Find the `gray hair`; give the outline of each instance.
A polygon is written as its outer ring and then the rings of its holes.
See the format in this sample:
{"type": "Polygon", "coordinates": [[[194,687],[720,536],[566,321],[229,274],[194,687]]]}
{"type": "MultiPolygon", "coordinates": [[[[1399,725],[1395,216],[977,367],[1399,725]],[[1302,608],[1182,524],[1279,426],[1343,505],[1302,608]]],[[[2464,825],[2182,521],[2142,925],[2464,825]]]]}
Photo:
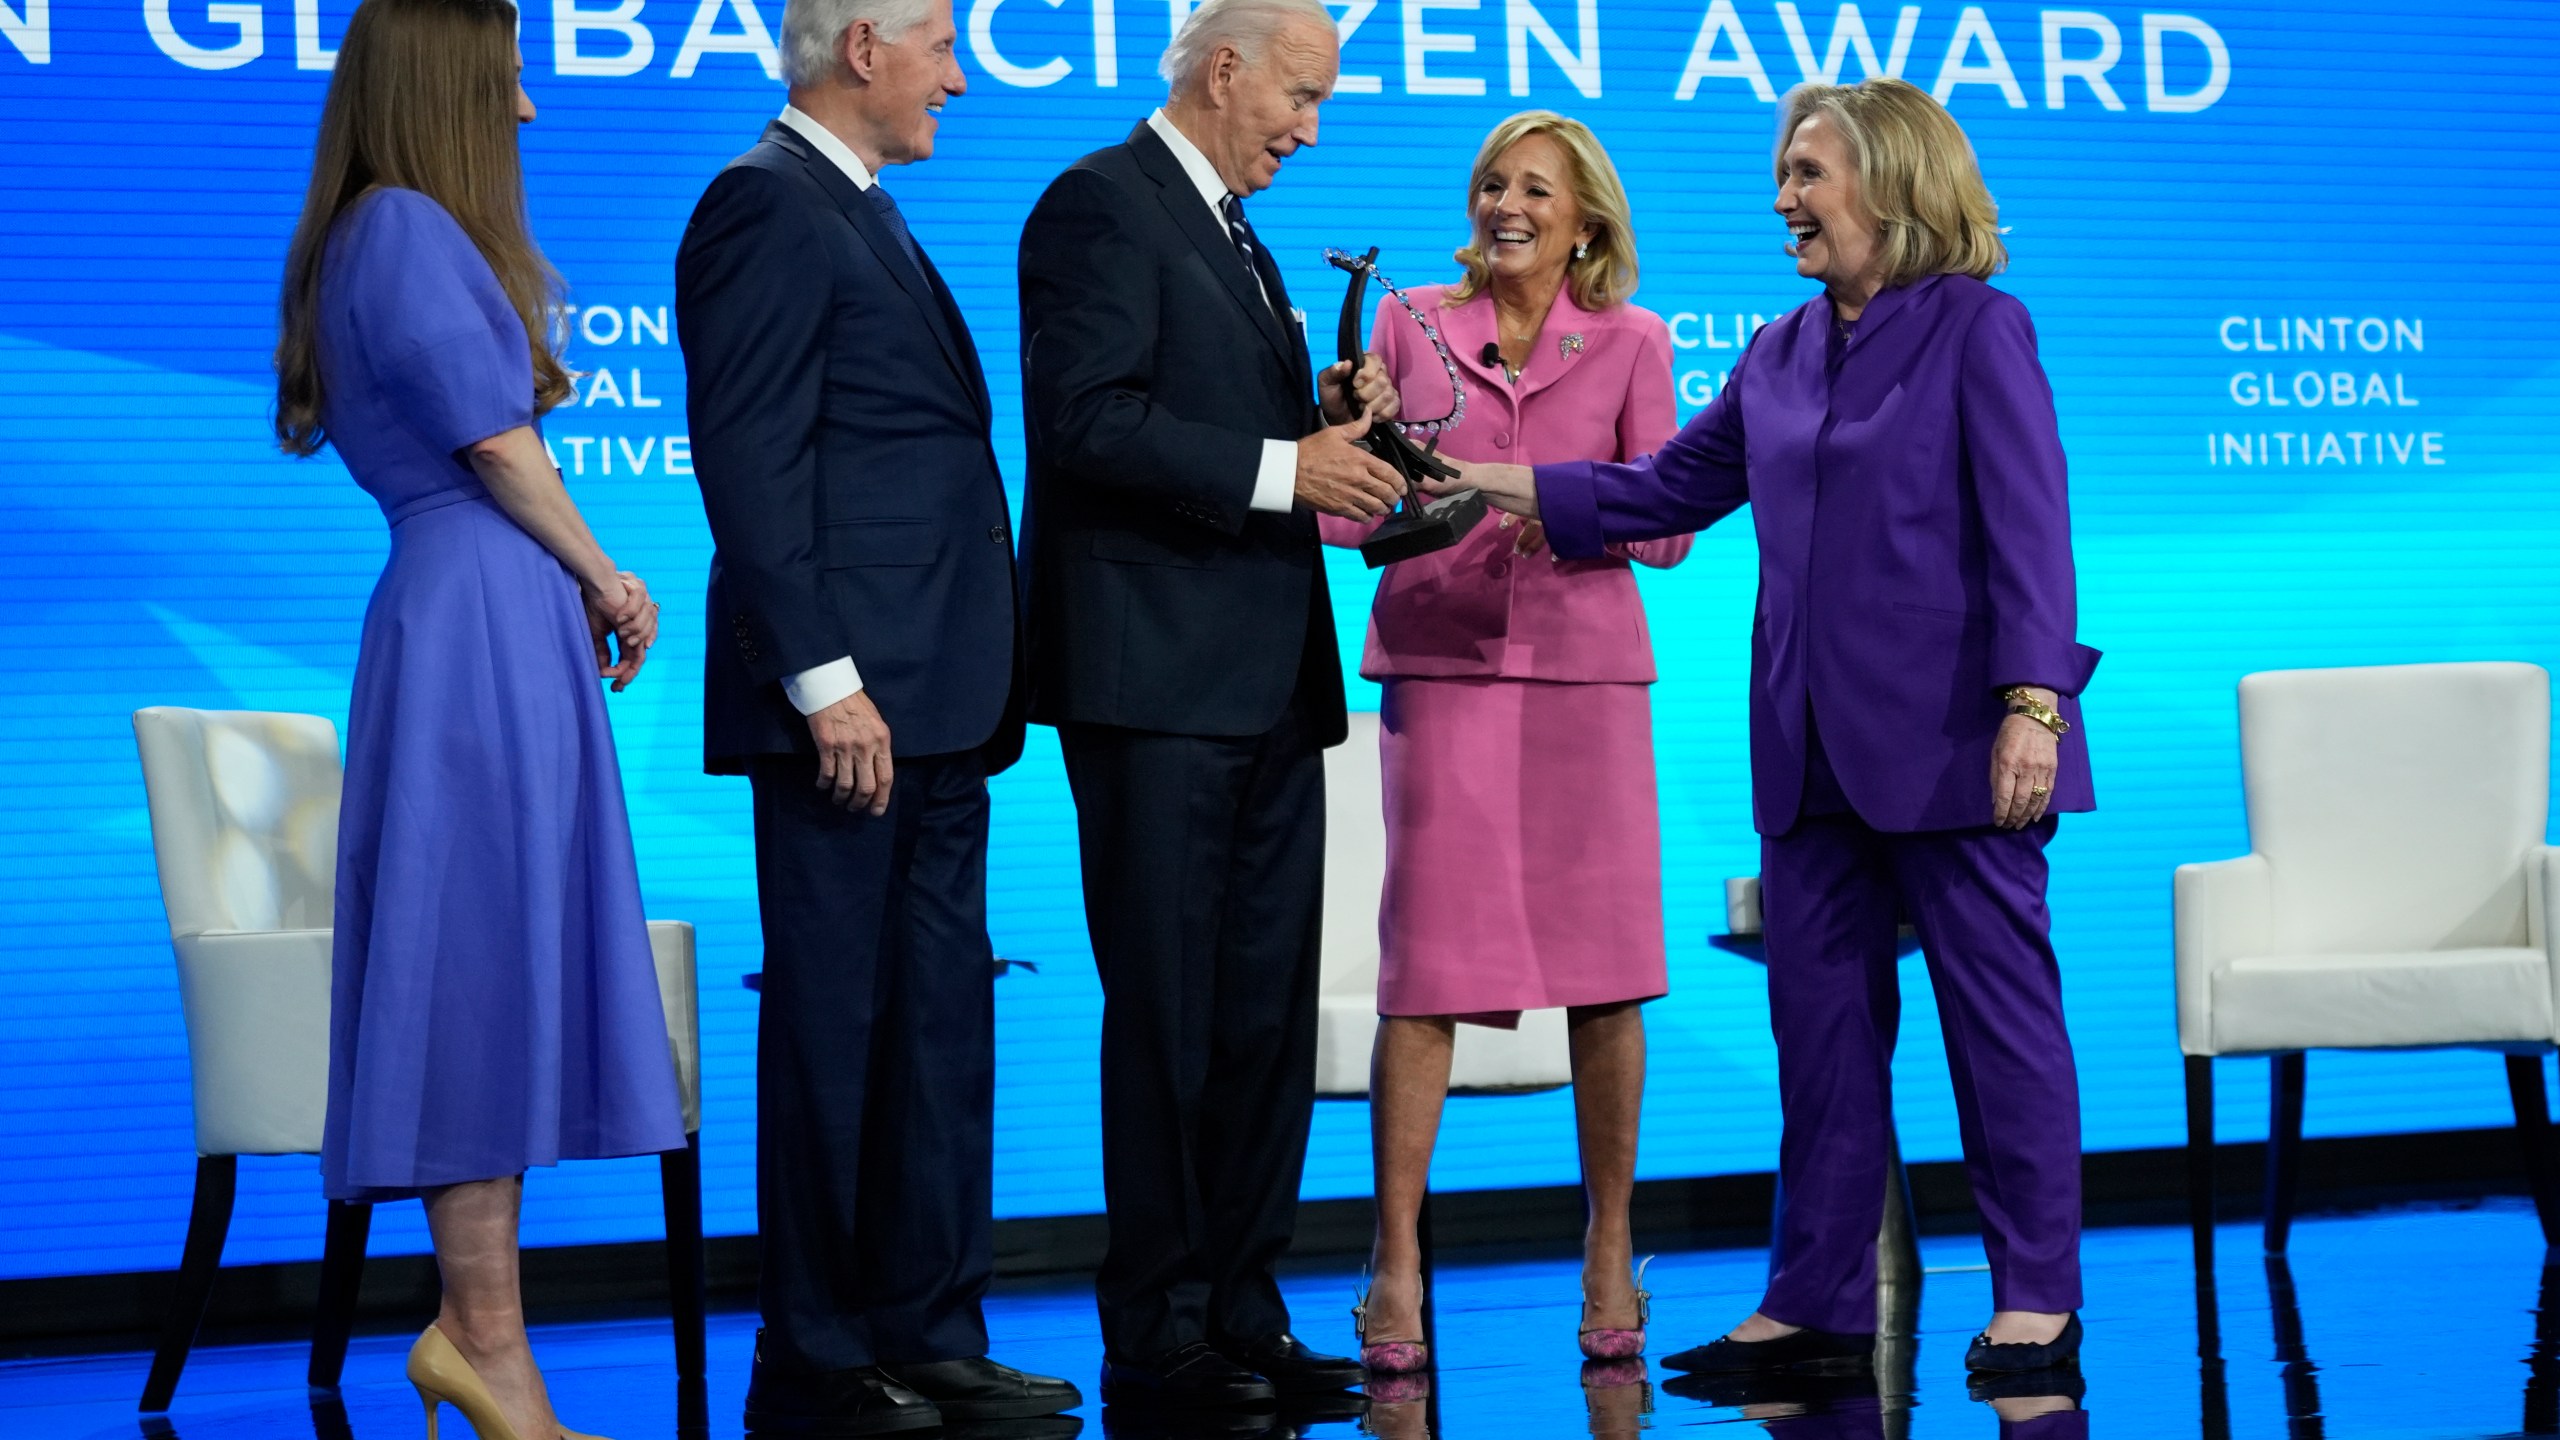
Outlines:
{"type": "Polygon", "coordinates": [[[787,0],[783,16],[779,59],[785,83],[794,87],[814,85],[843,75],[842,47],[845,34],[857,21],[870,20],[881,38],[895,42],[930,13],[932,0],[787,0]]]}
{"type": "Polygon", "coordinates": [[[1221,44],[1232,46],[1249,63],[1259,62],[1266,43],[1293,23],[1314,23],[1335,34],[1337,22],[1322,0],[1205,0],[1183,23],[1160,58],[1159,71],[1174,95],[1185,93],[1221,44]]]}

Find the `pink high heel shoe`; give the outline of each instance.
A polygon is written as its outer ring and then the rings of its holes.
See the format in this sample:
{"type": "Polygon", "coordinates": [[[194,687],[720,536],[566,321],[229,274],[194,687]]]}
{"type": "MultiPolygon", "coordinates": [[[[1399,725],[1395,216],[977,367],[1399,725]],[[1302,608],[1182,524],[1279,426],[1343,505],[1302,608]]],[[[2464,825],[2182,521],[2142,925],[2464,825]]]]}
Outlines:
{"type": "MultiPolygon", "coordinates": [[[[1646,1344],[1646,1328],[1650,1320],[1650,1292],[1643,1288],[1643,1277],[1652,1257],[1646,1256],[1635,1271],[1636,1295],[1639,1307],[1639,1324],[1636,1329],[1584,1326],[1577,1334],[1581,1351],[1590,1360],[1623,1360],[1642,1355],[1646,1344]]],[[[1587,1316],[1589,1302],[1586,1294],[1583,1305],[1587,1316]]]]}
{"type": "Polygon", "coordinates": [[[1429,1346],[1421,1340],[1387,1340],[1373,1343],[1368,1340],[1366,1307],[1369,1294],[1368,1274],[1364,1266],[1362,1287],[1351,1310],[1363,1366],[1373,1375],[1406,1376],[1425,1372],[1430,1367],[1429,1346]]]}

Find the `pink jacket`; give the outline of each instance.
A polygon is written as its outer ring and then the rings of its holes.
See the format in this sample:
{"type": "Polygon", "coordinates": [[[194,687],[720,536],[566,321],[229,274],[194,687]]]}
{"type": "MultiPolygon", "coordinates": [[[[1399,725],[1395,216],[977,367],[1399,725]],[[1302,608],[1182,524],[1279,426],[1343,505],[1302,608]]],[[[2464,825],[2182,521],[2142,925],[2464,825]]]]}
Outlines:
{"type": "MultiPolygon", "coordinates": [[[[1667,568],[1687,557],[1689,535],[1611,547],[1602,559],[1558,560],[1550,548],[1525,557],[1513,553],[1519,530],[1502,526],[1490,516],[1454,548],[1388,566],[1376,594],[1361,670],[1364,678],[1479,676],[1542,681],[1646,683],[1656,678],[1644,613],[1629,561],[1667,568]]],[[[1655,313],[1627,303],[1593,315],[1560,292],[1515,387],[1480,355],[1497,331],[1493,300],[1484,292],[1454,308],[1441,305],[1446,286],[1425,286],[1409,291],[1417,309],[1439,329],[1466,386],[1466,416],[1441,442],[1441,451],[1464,460],[1540,464],[1575,460],[1626,461],[1658,449],[1677,429],[1668,328],[1655,313]]],[[[1393,298],[1381,298],[1371,344],[1399,388],[1408,416],[1422,420],[1448,412],[1448,379],[1427,337],[1393,298]]],[[[1329,545],[1356,546],[1375,525],[1323,516],[1322,535],[1329,545]]]]}

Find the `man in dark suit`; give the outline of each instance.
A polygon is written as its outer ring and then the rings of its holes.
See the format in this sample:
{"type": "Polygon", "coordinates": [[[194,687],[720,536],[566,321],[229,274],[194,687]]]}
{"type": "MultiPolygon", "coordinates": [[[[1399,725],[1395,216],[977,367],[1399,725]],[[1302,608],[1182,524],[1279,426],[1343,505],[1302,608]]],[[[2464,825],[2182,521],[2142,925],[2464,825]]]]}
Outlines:
{"type": "Polygon", "coordinates": [[[783,20],[790,103],[755,146],[716,177],[693,213],[677,261],[677,314],[687,366],[693,456],[714,540],[705,695],[706,769],[750,776],[765,958],[758,1066],[763,1318],[745,1416],[751,1433],[851,1436],[1059,1412],[1081,1401],[1073,1385],[990,1362],[980,1302],[992,1272],[993,963],[984,919],[990,776],[1019,756],[1023,726],[1012,546],[982,371],[962,314],[876,174],[930,156],[942,103],[963,91],[948,0],[792,0],[783,20]]]}
{"type": "Polygon", "coordinates": [[[1335,1390],[1359,1382],[1357,1363],[1313,1352],[1293,1338],[1272,1266],[1290,1242],[1311,1110],[1324,834],[1321,750],[1345,736],[1343,690],[1314,514],[1382,515],[1399,493],[1394,472],[1355,446],[1364,406],[1394,403],[1380,367],[1328,368],[1320,420],[1302,328],[1242,209],[1299,146],[1312,143],[1339,65],[1334,24],[1320,0],[1208,0],[1178,32],[1164,62],[1171,98],[1124,143],[1084,157],[1052,183],[1026,223],[1019,261],[1029,473],[1025,504],[1032,720],[1057,726],[1078,812],[1088,926],[1103,985],[1102,1128],[1110,1245],[1096,1283],[1106,1350],[1101,1393],[1109,1402],[1262,1406],[1278,1392],[1335,1390]]]}

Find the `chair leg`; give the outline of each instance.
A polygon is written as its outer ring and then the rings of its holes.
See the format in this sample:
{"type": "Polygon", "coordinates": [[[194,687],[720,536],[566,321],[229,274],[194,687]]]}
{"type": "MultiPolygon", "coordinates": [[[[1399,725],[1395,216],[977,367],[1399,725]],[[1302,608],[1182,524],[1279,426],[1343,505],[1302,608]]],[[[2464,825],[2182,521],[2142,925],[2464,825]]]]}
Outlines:
{"type": "Polygon", "coordinates": [[[2269,1255],[2282,1255],[2286,1251],[2296,1198],[2306,1083],[2306,1056],[2299,1052],[2273,1056],[2270,1062],[2270,1118],[2266,1157],[2264,1248],[2269,1255]]]}
{"type": "Polygon", "coordinates": [[[2214,1194],[2214,1126],[2212,1058],[2208,1056],[2186,1056],[2184,1062],[2187,1133],[2187,1180],[2194,1263],[2198,1271],[2211,1276],[2214,1256],[2215,1199],[2214,1194]]]}
{"type": "Polygon", "coordinates": [[[328,1204],[324,1247],[312,1344],[306,1379],[310,1389],[326,1392],[338,1389],[352,1331],[368,1244],[372,1207],[369,1203],[332,1201],[328,1204]]]}
{"type": "Polygon", "coordinates": [[[702,1385],[706,1372],[706,1285],[702,1211],[699,1134],[692,1134],[685,1148],[660,1154],[671,1312],[680,1387],[702,1385]]]}
{"type": "Polygon", "coordinates": [[[2521,1056],[2509,1055],[2505,1059],[2508,1083],[2527,1175],[2546,1245],[2560,1245],[2560,1192],[2556,1192],[2550,1147],[2548,1099],[2540,1055],[2521,1056]]]}
{"type": "Polygon", "coordinates": [[[190,1220],[170,1306],[138,1409],[149,1415],[167,1411],[208,1306],[221,1258],[236,1197],[237,1156],[199,1156],[190,1220]]]}

